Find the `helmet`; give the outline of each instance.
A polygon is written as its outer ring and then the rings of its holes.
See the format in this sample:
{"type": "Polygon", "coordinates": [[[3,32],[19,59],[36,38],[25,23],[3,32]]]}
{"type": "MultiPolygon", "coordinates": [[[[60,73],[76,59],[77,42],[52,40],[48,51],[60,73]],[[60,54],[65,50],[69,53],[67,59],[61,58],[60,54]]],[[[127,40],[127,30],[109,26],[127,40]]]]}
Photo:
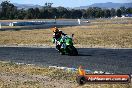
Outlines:
{"type": "Polygon", "coordinates": [[[57,27],[55,27],[51,29],[54,33],[59,31],[57,27]]]}

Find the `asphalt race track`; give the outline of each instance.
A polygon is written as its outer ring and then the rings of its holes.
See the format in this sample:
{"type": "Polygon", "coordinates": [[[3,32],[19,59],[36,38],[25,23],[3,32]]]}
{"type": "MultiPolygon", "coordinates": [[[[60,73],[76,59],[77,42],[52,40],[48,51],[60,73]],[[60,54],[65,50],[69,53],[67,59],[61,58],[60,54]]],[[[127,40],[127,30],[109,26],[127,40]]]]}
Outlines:
{"type": "Polygon", "coordinates": [[[10,61],[22,63],[34,64],[38,65],[51,66],[60,66],[73,67],[77,68],[80,65],[84,66],[86,69],[93,70],[98,70],[110,72],[117,73],[131,73],[132,75],[132,49],[111,49],[93,48],[78,48],[79,54],[79,56],[75,56],[59,55],[59,53],[53,48],[33,48],[15,47],[0,47],[0,60],[3,61],[10,61]]]}

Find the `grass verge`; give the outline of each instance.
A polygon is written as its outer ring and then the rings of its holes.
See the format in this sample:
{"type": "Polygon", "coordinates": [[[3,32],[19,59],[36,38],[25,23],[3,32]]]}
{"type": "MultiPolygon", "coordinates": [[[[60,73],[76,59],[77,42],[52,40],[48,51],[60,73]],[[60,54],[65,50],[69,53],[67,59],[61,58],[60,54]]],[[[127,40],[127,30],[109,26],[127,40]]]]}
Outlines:
{"type": "Polygon", "coordinates": [[[41,67],[33,65],[19,64],[18,64],[11,62],[2,62],[1,60],[0,65],[0,88],[59,88],[57,87],[62,88],[131,88],[132,86],[131,84],[87,84],[80,86],[77,84],[75,80],[77,75],[77,72],[69,72],[57,69],[45,67],[41,67]]]}
{"type": "MultiPolygon", "coordinates": [[[[87,25],[83,26],[78,26],[59,28],[59,29],[64,31],[66,33],[70,35],[73,33],[75,34],[74,39],[74,43],[75,41],[76,46],[81,47],[93,47],[110,48],[132,48],[132,19],[126,19],[121,20],[117,19],[118,20],[99,20],[91,21],[91,23],[87,25]],[[121,22],[128,22],[126,23],[119,23],[121,22]]],[[[31,45],[46,45],[50,46],[54,45],[51,42],[52,34],[54,33],[48,29],[40,29],[38,30],[28,30],[10,31],[11,30],[5,31],[0,31],[0,45],[26,45],[24,44],[31,45]]]]}

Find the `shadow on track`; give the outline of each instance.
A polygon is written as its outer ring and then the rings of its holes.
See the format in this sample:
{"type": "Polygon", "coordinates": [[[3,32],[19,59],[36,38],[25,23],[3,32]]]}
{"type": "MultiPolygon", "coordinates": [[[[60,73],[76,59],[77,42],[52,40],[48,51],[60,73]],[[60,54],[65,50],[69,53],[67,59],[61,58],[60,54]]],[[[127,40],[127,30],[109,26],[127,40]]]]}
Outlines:
{"type": "Polygon", "coordinates": [[[93,55],[87,54],[78,54],[78,56],[91,56],[93,55]]]}

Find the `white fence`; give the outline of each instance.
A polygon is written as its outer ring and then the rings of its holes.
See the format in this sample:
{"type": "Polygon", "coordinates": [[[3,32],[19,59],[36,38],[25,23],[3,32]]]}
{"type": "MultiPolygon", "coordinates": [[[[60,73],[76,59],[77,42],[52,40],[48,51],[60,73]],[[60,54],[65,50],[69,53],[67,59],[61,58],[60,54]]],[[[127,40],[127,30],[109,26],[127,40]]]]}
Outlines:
{"type": "Polygon", "coordinates": [[[55,21],[48,22],[44,21],[29,21],[27,22],[13,22],[9,23],[9,26],[24,26],[37,25],[50,24],[55,24],[55,21]]]}

